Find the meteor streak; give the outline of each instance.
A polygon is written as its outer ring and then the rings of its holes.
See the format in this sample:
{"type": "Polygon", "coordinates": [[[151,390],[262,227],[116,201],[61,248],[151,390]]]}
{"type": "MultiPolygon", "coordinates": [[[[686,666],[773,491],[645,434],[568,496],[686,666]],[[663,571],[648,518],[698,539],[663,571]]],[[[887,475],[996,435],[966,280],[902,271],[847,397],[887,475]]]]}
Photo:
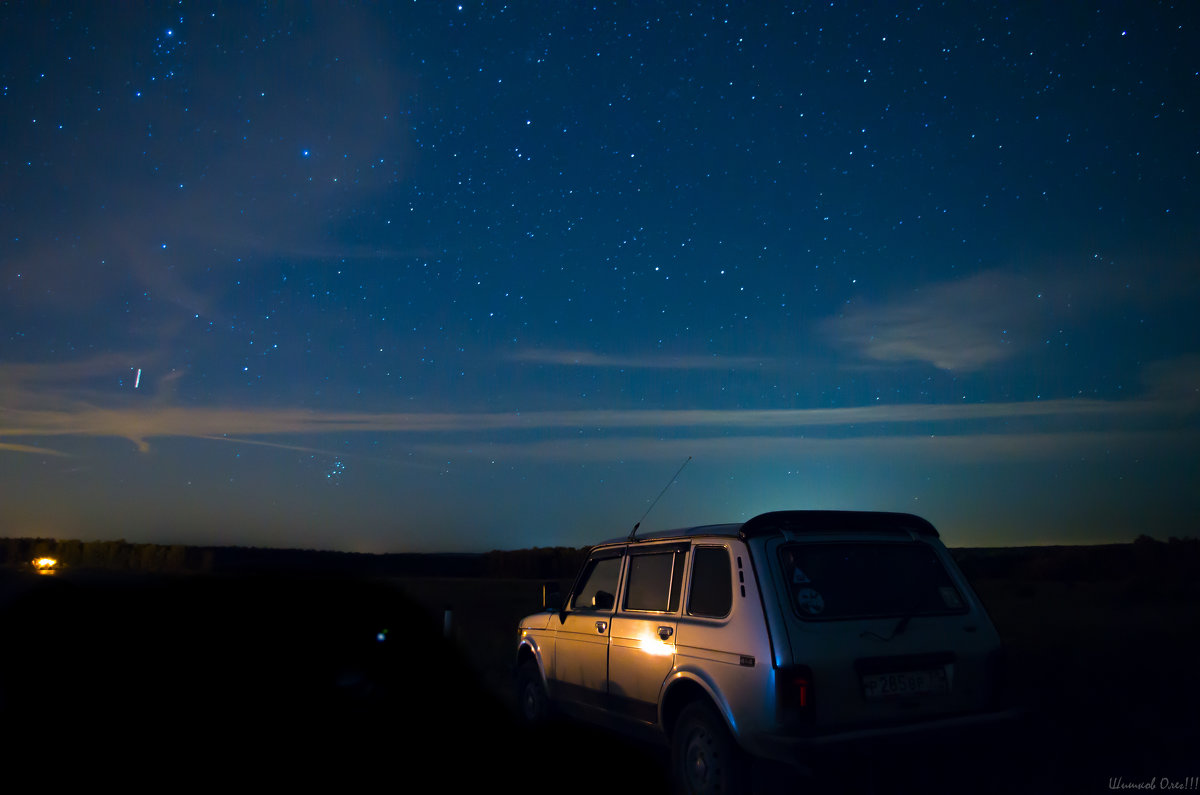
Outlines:
{"type": "Polygon", "coordinates": [[[141,368],[137,368],[137,373],[135,379],[135,389],[137,389],[140,384],[141,368]]]}

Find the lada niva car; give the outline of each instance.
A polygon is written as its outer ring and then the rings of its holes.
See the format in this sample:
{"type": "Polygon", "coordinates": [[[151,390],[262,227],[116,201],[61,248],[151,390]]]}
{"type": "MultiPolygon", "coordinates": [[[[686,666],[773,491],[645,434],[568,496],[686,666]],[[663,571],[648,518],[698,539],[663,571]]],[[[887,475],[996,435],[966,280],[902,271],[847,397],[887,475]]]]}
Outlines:
{"type": "Polygon", "coordinates": [[[748,758],[759,757],[801,764],[817,749],[859,741],[940,731],[954,733],[1014,716],[1000,704],[1001,644],[988,615],[930,524],[917,516],[895,513],[824,511],[783,511],[759,515],[744,523],[703,526],[608,541],[593,547],[566,599],[520,621],[516,664],[519,704],[526,719],[538,719],[556,707],[576,717],[635,724],[663,733],[670,744],[673,773],[684,791],[736,791],[748,758]]]}

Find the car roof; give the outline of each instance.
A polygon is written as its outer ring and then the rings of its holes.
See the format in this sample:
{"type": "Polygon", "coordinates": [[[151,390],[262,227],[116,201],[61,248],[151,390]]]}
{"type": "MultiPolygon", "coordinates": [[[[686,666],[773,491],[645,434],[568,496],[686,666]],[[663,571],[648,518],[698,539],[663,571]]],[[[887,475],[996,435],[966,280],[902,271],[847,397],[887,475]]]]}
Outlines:
{"type": "Polygon", "coordinates": [[[866,511],[804,510],[791,511],[778,511],[761,514],[746,522],[739,533],[745,537],[773,534],[782,531],[797,533],[877,532],[902,531],[939,538],[937,530],[926,520],[916,515],[905,513],[866,511]]]}
{"type": "MultiPolygon", "coordinates": [[[[736,537],[743,526],[743,523],[727,523],[706,525],[684,528],[671,529],[642,533],[635,536],[633,543],[648,541],[658,541],[674,539],[688,539],[698,536],[713,536],[736,537]]],[[[597,546],[602,546],[629,542],[629,537],[625,536],[608,540],[597,546]]]]}
{"type": "MultiPolygon", "coordinates": [[[[677,539],[684,540],[699,536],[715,536],[747,538],[784,532],[801,533],[874,532],[906,531],[937,538],[939,533],[928,521],[916,515],[904,513],[865,511],[804,510],[767,512],[756,516],[744,523],[713,524],[651,532],[634,536],[633,543],[677,539]]],[[[630,543],[629,537],[618,537],[602,542],[598,547],[630,543]]]]}

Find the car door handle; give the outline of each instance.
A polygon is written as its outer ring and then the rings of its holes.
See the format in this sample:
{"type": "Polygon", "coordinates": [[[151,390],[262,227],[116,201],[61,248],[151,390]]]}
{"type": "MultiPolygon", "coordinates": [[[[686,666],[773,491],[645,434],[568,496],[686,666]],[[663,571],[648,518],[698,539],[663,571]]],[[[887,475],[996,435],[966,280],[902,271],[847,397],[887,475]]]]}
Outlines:
{"type": "Polygon", "coordinates": [[[598,633],[602,634],[606,631],[607,627],[607,621],[596,621],[595,624],[598,633]]]}
{"type": "Polygon", "coordinates": [[[658,634],[660,638],[665,641],[671,637],[673,633],[673,628],[669,626],[658,626],[658,634]]]}

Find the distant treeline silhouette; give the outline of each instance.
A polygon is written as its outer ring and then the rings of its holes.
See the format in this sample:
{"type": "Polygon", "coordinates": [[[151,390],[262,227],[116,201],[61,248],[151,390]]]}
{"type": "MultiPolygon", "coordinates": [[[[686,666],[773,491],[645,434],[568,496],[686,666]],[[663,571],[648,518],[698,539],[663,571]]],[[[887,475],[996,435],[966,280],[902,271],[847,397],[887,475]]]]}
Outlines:
{"type": "Polygon", "coordinates": [[[1170,584],[1193,585],[1200,579],[1200,538],[1173,538],[1163,542],[1142,534],[1131,544],[994,548],[955,548],[950,551],[968,579],[994,579],[1073,582],[1120,582],[1152,580],[1170,584]]]}
{"type": "Polygon", "coordinates": [[[38,538],[0,538],[0,566],[28,566],[35,558],[53,557],[61,566],[74,569],[181,574],[238,573],[260,571],[383,577],[400,576],[572,579],[586,556],[586,549],[555,547],[481,553],[397,553],[379,554],[310,550],[245,547],[210,547],[132,543],[123,540],[107,541],[87,541],[38,538]]]}
{"type": "Polygon", "coordinates": [[[88,541],[35,538],[0,538],[0,563],[11,566],[28,564],[36,558],[50,557],[64,566],[126,571],[182,572],[188,571],[205,572],[212,570],[215,554],[214,549],[181,545],[134,544],[123,540],[107,541],[88,541]]]}
{"type": "MultiPolygon", "coordinates": [[[[587,548],[547,547],[474,553],[396,553],[380,554],[246,547],[210,547],[129,543],[125,541],[88,541],[35,538],[0,538],[0,565],[25,566],[38,557],[54,557],[63,567],[117,571],[204,574],[264,571],[368,576],[481,577],[523,579],[572,580],[587,555],[587,548]]],[[[1166,543],[1142,534],[1131,544],[994,548],[954,548],[950,551],[969,579],[1082,582],[1148,580],[1184,584],[1200,582],[1200,538],[1170,538],[1166,543]]]]}
{"type": "Polygon", "coordinates": [[[588,548],[554,547],[535,548],[505,551],[495,550],[486,554],[489,576],[503,578],[540,579],[572,581],[582,566],[587,556],[588,548]]]}

